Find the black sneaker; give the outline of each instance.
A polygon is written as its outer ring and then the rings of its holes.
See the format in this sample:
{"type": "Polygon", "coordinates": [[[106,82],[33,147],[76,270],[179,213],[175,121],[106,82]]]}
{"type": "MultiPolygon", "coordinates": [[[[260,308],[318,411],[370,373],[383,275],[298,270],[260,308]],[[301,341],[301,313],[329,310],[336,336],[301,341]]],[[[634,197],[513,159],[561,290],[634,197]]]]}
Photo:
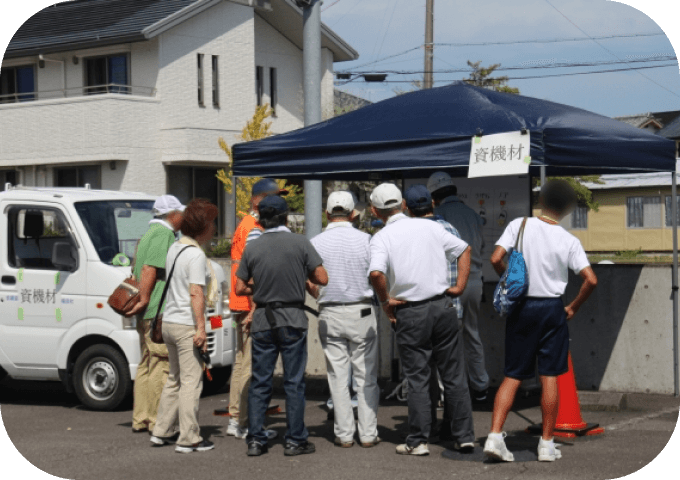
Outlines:
{"type": "Polygon", "coordinates": [[[315,452],[315,445],[308,441],[300,444],[298,444],[291,442],[287,442],[284,449],[284,455],[289,456],[294,456],[304,454],[310,454],[315,452]]]}
{"type": "Polygon", "coordinates": [[[176,445],[175,452],[179,453],[183,453],[202,452],[214,449],[214,443],[207,440],[204,440],[198,443],[191,445],[176,445]]]}
{"type": "Polygon", "coordinates": [[[163,437],[151,436],[150,441],[154,447],[164,446],[170,444],[174,444],[178,441],[180,433],[178,431],[176,434],[170,437],[163,437]]]}
{"type": "Polygon", "coordinates": [[[477,391],[473,389],[470,389],[471,399],[473,403],[477,404],[481,404],[486,403],[487,399],[488,392],[488,388],[482,391],[477,391]]]}
{"type": "Polygon", "coordinates": [[[268,445],[259,443],[260,442],[252,441],[248,444],[247,456],[259,456],[263,454],[268,452],[268,445]]]}

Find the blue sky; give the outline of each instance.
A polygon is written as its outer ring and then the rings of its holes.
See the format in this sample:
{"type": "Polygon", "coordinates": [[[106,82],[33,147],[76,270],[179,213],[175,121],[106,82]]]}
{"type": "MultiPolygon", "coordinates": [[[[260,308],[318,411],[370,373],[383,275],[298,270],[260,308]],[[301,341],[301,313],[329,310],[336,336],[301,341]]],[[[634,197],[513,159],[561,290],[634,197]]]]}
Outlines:
{"type": "MultiPolygon", "coordinates": [[[[666,0],[630,1],[634,5],[649,12],[652,18],[628,5],[606,0],[478,0],[474,2],[445,0],[435,0],[434,43],[468,43],[575,38],[583,38],[587,41],[465,47],[435,46],[434,70],[467,67],[466,60],[481,60],[483,66],[498,62],[504,67],[562,62],[614,61],[663,55],[674,56],[675,52],[667,34],[680,46],[680,29],[677,25],[677,8],[666,0]],[[597,40],[602,46],[587,37],[639,34],[662,33],[658,36],[597,40]]],[[[417,49],[407,54],[361,68],[357,66],[422,45],[424,41],[425,0],[324,0],[321,19],[360,53],[359,61],[335,64],[335,70],[380,70],[423,71],[423,49],[417,49]]],[[[674,63],[676,66],[635,71],[525,80],[510,80],[509,85],[520,88],[521,94],[567,104],[611,116],[680,109],[680,78],[676,61],[636,64],[635,67],[674,63]]],[[[365,83],[361,78],[338,88],[376,102],[394,96],[394,88],[410,89],[410,84],[388,83],[365,83]]],[[[512,77],[567,73],[630,67],[626,64],[593,67],[519,70],[498,73],[512,77]]],[[[435,74],[435,86],[445,85],[446,81],[467,77],[466,73],[435,74]]],[[[389,75],[387,80],[410,80],[423,75],[389,75]]]]}

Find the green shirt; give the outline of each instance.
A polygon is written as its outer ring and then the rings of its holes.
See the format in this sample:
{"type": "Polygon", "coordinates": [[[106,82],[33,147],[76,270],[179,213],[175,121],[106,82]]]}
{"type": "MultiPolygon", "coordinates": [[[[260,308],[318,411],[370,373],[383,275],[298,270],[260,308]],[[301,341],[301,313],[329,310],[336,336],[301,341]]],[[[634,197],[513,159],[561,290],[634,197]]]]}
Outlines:
{"type": "MultiPolygon", "coordinates": [[[[147,265],[160,269],[165,269],[167,253],[170,247],[175,241],[175,236],[174,232],[163,225],[155,223],[152,223],[147,231],[140,241],[138,247],[133,274],[138,282],[141,280],[141,273],[143,265],[147,265]]],[[[157,281],[150,297],[150,301],[144,314],[144,319],[153,319],[156,315],[166,281],[157,281]]],[[[163,312],[165,306],[164,304],[160,311],[163,312]]]]}

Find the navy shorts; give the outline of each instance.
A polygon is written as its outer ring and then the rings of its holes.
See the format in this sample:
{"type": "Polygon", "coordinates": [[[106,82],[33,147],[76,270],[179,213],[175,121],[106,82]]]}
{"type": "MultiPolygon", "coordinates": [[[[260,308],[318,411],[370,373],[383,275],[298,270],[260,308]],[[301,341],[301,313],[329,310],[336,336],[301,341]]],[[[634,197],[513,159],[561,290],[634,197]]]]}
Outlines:
{"type": "Polygon", "coordinates": [[[558,376],[568,371],[569,334],[564,306],[561,298],[534,298],[528,297],[519,303],[507,319],[505,345],[505,376],[515,379],[522,380],[535,377],[535,365],[538,364],[538,374],[544,376],[558,376]]]}

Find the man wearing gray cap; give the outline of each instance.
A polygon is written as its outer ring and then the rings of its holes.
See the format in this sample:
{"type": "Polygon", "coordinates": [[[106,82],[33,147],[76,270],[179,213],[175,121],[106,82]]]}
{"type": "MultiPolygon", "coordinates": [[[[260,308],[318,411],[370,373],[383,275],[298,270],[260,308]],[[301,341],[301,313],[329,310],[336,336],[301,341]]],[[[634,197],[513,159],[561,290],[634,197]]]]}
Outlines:
{"type": "Polygon", "coordinates": [[[469,281],[465,292],[461,295],[462,309],[462,327],[464,351],[464,355],[471,391],[472,402],[481,403],[486,402],[489,383],[489,377],[486,371],[483,345],[479,336],[478,321],[483,288],[482,275],[482,250],[484,245],[482,231],[484,220],[471,208],[465,205],[457,195],[457,190],[450,176],[444,172],[436,172],[428,178],[427,187],[435,203],[434,213],[441,216],[458,230],[462,239],[471,246],[471,260],[469,281]]]}
{"type": "Polygon", "coordinates": [[[439,223],[422,218],[408,218],[402,212],[404,205],[401,193],[395,185],[384,183],[374,189],[370,198],[374,215],[385,221],[385,227],[373,237],[370,243],[370,279],[378,298],[388,318],[396,327],[396,338],[404,374],[408,383],[408,406],[410,431],[405,444],[397,446],[396,453],[407,455],[429,455],[427,444],[432,425],[429,387],[431,375],[430,358],[434,359],[444,387],[445,397],[449,410],[458,414],[452,421],[451,432],[459,448],[468,446],[474,439],[471,405],[463,369],[454,354],[459,344],[457,316],[451,297],[459,297],[465,289],[469,273],[470,249],[466,243],[445,230],[439,223]],[[456,286],[452,287],[448,283],[449,263],[458,258],[458,274],[456,286]]]}
{"type": "Polygon", "coordinates": [[[141,239],[138,245],[134,261],[133,274],[139,285],[140,293],[140,301],[125,316],[136,315],[137,329],[140,337],[141,355],[134,384],[134,399],[132,431],[136,433],[152,431],[156,422],[156,416],[161,393],[169,372],[168,351],[166,345],[153,343],[150,338],[150,324],[159,309],[163,311],[164,306],[159,305],[165,283],[165,266],[168,250],[175,241],[175,233],[181,226],[185,206],[173,195],[163,195],[156,200],[153,207],[154,218],[150,221],[149,229],[141,239]]]}
{"type": "Polygon", "coordinates": [[[365,448],[375,446],[380,440],[377,434],[377,412],[379,400],[379,389],[377,383],[377,355],[378,351],[376,318],[371,301],[373,291],[368,281],[368,270],[370,259],[369,235],[354,228],[351,223],[356,214],[354,199],[351,193],[346,191],[336,191],[328,196],[326,213],[329,223],[324,232],[311,239],[312,244],[319,254],[328,273],[329,283],[324,287],[318,287],[307,281],[307,288],[319,303],[319,334],[326,359],[328,379],[334,410],[335,445],[346,448],[354,445],[355,424],[349,389],[349,377],[350,367],[356,385],[358,401],[358,425],[360,445],[365,448]]]}

